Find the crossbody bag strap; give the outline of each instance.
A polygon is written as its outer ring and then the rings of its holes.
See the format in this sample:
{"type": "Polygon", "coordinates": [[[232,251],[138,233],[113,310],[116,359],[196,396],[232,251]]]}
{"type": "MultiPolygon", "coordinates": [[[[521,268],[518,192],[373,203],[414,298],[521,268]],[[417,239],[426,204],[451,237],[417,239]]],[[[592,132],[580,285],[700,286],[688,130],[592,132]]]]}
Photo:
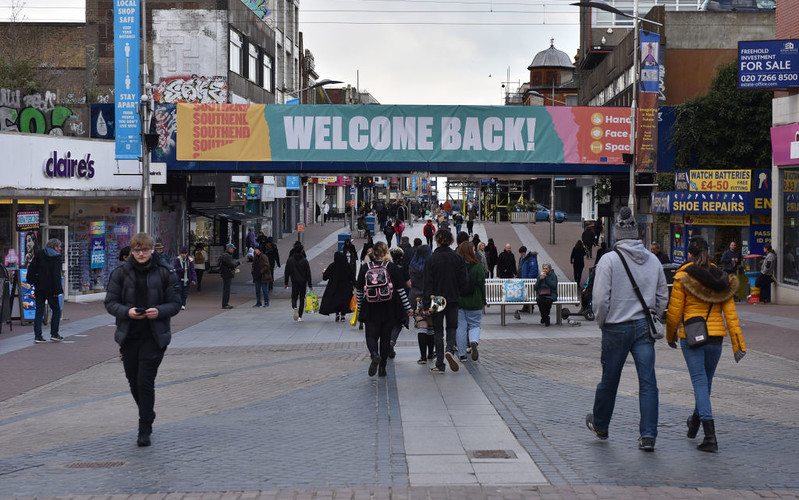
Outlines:
{"type": "Polygon", "coordinates": [[[635,281],[623,255],[618,250],[614,249],[614,251],[618,256],[622,263],[630,281],[632,285],[633,289],[641,304],[646,317],[651,326],[653,333],[655,330],[655,326],[653,323],[649,309],[635,281]]]}
{"type": "MultiPolygon", "coordinates": [[[[707,323],[708,318],[713,306],[713,303],[711,303],[709,307],[708,312],[706,316],[705,320],[707,323]]],[[[683,325],[684,323],[684,315],[683,313],[682,320],[683,325]]]]}

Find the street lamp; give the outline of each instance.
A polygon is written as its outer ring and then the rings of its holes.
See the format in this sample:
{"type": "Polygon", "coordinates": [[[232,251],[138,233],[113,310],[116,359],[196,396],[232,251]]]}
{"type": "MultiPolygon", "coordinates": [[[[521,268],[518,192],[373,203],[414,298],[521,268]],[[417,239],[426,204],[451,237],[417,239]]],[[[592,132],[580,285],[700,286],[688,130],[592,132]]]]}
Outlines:
{"type": "MultiPolygon", "coordinates": [[[[299,102],[302,105],[302,96],[305,91],[317,88],[321,88],[327,85],[343,83],[341,81],[326,79],[322,79],[310,86],[292,91],[285,91],[285,93],[289,95],[298,94],[299,102]]],[[[307,189],[305,183],[302,183],[300,191],[300,219],[304,225],[307,223],[306,194],[307,189]]],[[[303,242],[304,238],[304,232],[300,232],[298,236],[300,242],[303,242]]],[[[321,219],[324,220],[324,215],[321,219]]]]}
{"type": "Polygon", "coordinates": [[[291,95],[297,94],[301,105],[303,92],[317,88],[323,87],[327,85],[344,83],[343,82],[334,80],[327,79],[323,79],[318,81],[311,86],[292,91],[287,91],[286,94],[291,95]]]}
{"type": "Polygon", "coordinates": [[[544,95],[539,92],[535,90],[528,90],[527,92],[526,90],[526,95],[534,97],[542,98],[543,99],[547,99],[555,103],[557,103],[563,105],[567,105],[566,101],[561,101],[548,96],[544,95]]]}
{"type": "Polygon", "coordinates": [[[629,177],[629,190],[628,205],[634,216],[636,212],[635,191],[635,163],[637,132],[636,127],[636,104],[638,92],[638,82],[640,77],[639,70],[639,20],[660,26],[663,24],[639,17],[639,4],[638,0],[633,0],[633,15],[628,14],[608,4],[603,0],[582,0],[569,5],[588,8],[594,8],[632,19],[634,20],[634,36],[633,83],[631,103],[631,122],[630,145],[630,152],[629,156],[625,156],[625,162],[629,159],[630,166],[629,177]]]}

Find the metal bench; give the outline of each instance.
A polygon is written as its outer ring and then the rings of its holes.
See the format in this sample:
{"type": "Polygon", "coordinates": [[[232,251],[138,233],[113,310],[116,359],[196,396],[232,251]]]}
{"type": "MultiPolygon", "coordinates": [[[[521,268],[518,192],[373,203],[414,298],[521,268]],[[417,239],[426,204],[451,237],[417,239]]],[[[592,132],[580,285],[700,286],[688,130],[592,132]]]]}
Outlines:
{"type": "MultiPolygon", "coordinates": [[[[523,279],[524,285],[524,301],[507,302],[505,298],[504,283],[510,281],[518,281],[518,279],[489,278],[485,280],[486,290],[486,305],[501,305],[501,325],[506,326],[505,315],[506,311],[505,306],[510,305],[519,306],[529,304],[536,304],[534,286],[537,279],[523,279]]],[[[558,299],[552,304],[555,308],[556,324],[561,325],[562,321],[561,308],[565,305],[580,305],[580,300],[579,285],[575,282],[559,282],[557,291],[558,299]]]]}

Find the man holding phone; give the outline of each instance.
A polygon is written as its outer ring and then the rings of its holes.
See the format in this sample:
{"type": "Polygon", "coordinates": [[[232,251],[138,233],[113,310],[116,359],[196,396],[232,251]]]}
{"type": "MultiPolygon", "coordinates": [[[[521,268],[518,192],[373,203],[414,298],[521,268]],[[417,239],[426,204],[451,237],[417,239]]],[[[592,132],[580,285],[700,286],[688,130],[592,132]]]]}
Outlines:
{"type": "Polygon", "coordinates": [[[131,240],[131,258],[114,270],[109,279],[105,301],[106,310],[116,318],[115,340],[120,346],[124,370],[139,411],[137,446],[149,446],[154,418],[154,385],[157,372],[171,338],[170,318],[180,312],[181,300],[175,272],[164,260],[153,258],[153,238],[145,233],[138,233],[131,240]]]}

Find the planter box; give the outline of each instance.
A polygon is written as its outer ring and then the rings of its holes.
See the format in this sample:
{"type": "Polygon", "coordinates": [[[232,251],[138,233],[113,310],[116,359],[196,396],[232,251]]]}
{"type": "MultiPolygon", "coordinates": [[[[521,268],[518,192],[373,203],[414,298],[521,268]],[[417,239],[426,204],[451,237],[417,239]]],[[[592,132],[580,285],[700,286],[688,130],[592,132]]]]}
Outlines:
{"type": "Polygon", "coordinates": [[[531,212],[510,212],[510,217],[511,223],[535,223],[535,213],[531,212]]]}

